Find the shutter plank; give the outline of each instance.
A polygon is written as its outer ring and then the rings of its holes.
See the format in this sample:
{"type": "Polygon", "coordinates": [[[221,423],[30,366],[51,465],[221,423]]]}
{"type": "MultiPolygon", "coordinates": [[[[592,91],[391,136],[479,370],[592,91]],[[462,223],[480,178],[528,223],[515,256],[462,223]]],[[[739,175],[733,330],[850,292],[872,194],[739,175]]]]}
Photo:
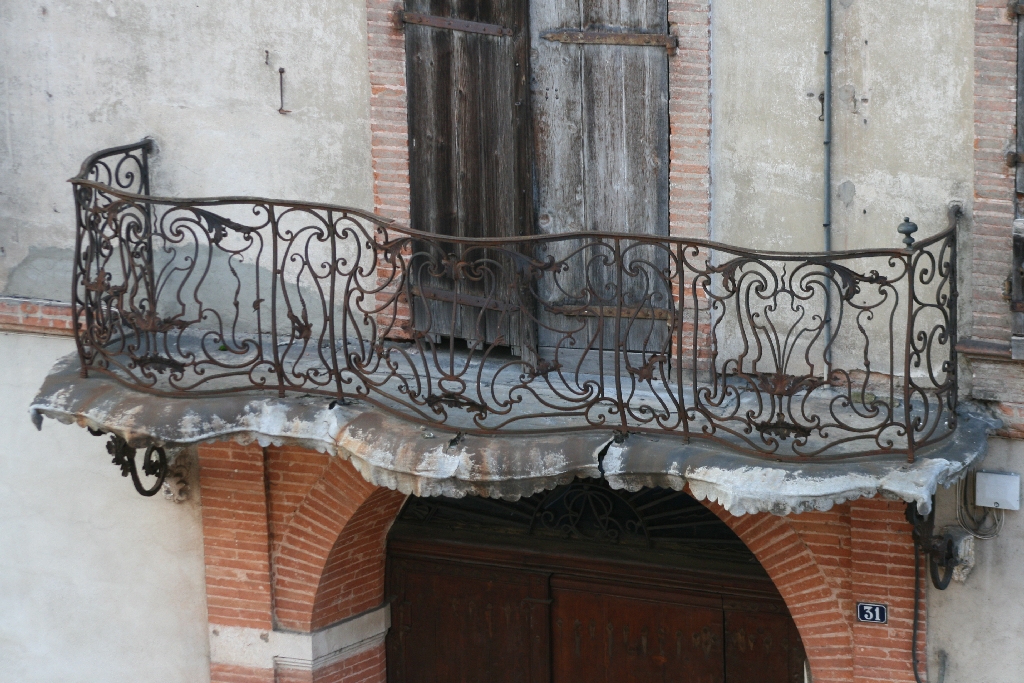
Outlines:
{"type": "MultiPolygon", "coordinates": [[[[555,0],[551,2],[533,2],[531,8],[531,86],[535,142],[534,149],[537,180],[537,233],[553,234],[587,230],[584,176],[582,101],[582,56],[579,49],[543,40],[539,34],[559,28],[582,25],[578,1],[555,0]]],[[[559,274],[557,286],[552,277],[546,277],[539,283],[538,292],[543,301],[558,302],[567,298],[574,301],[580,298],[586,285],[584,258],[578,257],[571,261],[569,271],[559,274]]],[[[564,339],[564,331],[579,327],[582,322],[540,312],[539,346],[551,349],[564,339]]],[[[555,242],[544,246],[536,256],[563,260],[569,256],[572,244],[555,242]]],[[[581,321],[588,327],[593,321],[581,321]]]]}
{"type": "MultiPolygon", "coordinates": [[[[463,237],[510,237],[529,233],[532,220],[529,121],[525,101],[528,67],[527,7],[511,0],[489,3],[453,0],[409,0],[406,10],[512,28],[513,37],[451,31],[420,25],[406,25],[409,72],[410,146],[413,226],[426,232],[463,237]]],[[[514,281],[512,263],[494,251],[471,250],[448,243],[430,252],[437,263],[446,253],[473,261],[489,257],[497,262],[481,281],[424,276],[425,258],[416,261],[416,284],[424,290],[454,291],[463,298],[453,296],[443,300],[414,297],[416,328],[472,342],[497,343],[519,347],[532,345],[533,333],[520,314],[509,314],[500,306],[481,308],[458,302],[477,297],[507,302],[514,281]]]]}
{"type": "MultiPolygon", "coordinates": [[[[625,46],[588,45],[582,47],[584,58],[584,119],[587,133],[585,145],[587,174],[585,187],[591,230],[664,236],[668,234],[667,195],[667,102],[663,99],[667,83],[667,57],[661,51],[625,46]]],[[[622,257],[622,304],[628,308],[671,308],[668,283],[661,280],[661,273],[669,263],[666,251],[658,247],[633,245],[622,257]],[[640,271],[634,275],[624,270],[635,263],[640,271]]],[[[663,352],[668,338],[667,326],[654,320],[623,320],[619,331],[605,330],[606,347],[622,342],[627,350],[646,350],[656,353],[663,352]]],[[[604,267],[606,291],[619,294],[616,274],[604,267]]],[[[631,359],[632,365],[642,365],[645,360],[631,359]]],[[[597,279],[601,275],[594,271],[592,278],[597,279]]]]}
{"type": "MultiPolygon", "coordinates": [[[[557,233],[577,230],[610,231],[664,236],[668,234],[668,89],[667,54],[657,49],[623,45],[564,45],[538,39],[540,33],[561,29],[663,33],[667,32],[667,7],[664,0],[586,0],[572,17],[573,6],[560,5],[564,12],[534,8],[534,97],[540,231],[557,233]],[[574,98],[550,103],[554,85],[580,90],[574,98]]],[[[622,321],[618,330],[615,318],[569,318],[542,312],[542,323],[563,331],[580,328],[572,348],[599,347],[610,352],[620,347],[657,354],[668,349],[670,337],[666,324],[654,315],[622,321]]],[[[629,249],[624,263],[640,262],[644,276],[636,277],[623,272],[622,303],[625,308],[671,309],[670,285],[661,278],[670,261],[666,251],[647,245],[629,249]]],[[[598,250],[570,262],[570,272],[558,276],[563,290],[583,295],[588,289],[593,298],[581,302],[604,307],[618,304],[617,274],[598,260],[598,250]]],[[[543,356],[551,358],[556,343],[567,349],[565,334],[542,328],[539,338],[543,356]]],[[[552,286],[541,293],[548,302],[567,297],[552,286]]],[[[551,249],[556,259],[569,252],[570,244],[551,249]]],[[[639,354],[630,360],[632,366],[642,365],[646,359],[639,354]]],[[[606,372],[615,356],[607,352],[604,359],[606,372]]],[[[595,366],[596,348],[588,361],[584,366],[595,366]]]]}

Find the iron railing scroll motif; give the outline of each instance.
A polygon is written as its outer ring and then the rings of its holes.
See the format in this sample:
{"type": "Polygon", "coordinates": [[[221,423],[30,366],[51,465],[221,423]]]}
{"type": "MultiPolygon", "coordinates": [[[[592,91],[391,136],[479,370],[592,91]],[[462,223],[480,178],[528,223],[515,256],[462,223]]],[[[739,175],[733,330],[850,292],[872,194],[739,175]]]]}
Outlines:
{"type": "Polygon", "coordinates": [[[83,375],[101,373],[141,391],[171,397],[267,392],[363,402],[427,426],[461,434],[528,433],[597,429],[666,434],[715,442],[745,453],[783,461],[893,454],[906,456],[951,434],[956,421],[956,263],[954,226],[908,247],[813,254],[757,252],[700,240],[608,233],[540,235],[502,240],[461,238],[419,232],[366,212],[339,206],[248,198],[171,199],[149,195],[149,142],[145,142],[98,153],[87,160],[76,179],[77,227],[73,304],[83,375]]]}

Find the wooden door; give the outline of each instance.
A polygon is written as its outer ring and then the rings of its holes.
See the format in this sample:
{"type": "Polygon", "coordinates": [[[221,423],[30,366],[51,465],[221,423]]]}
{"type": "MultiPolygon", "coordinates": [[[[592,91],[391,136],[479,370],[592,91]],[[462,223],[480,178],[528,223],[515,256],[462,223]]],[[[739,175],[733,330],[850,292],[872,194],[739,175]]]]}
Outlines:
{"type": "Polygon", "coordinates": [[[725,683],[803,683],[805,655],[801,640],[791,617],[779,603],[727,600],[725,606],[725,683]]]}
{"type": "MultiPolygon", "coordinates": [[[[608,44],[575,44],[567,38],[583,39],[585,31],[607,37],[629,33],[665,37],[667,30],[667,0],[555,0],[531,3],[531,67],[537,197],[537,231],[543,235],[582,231],[604,231],[659,236],[668,235],[668,78],[666,45],[608,44]]],[[[621,244],[618,254],[610,243],[589,246],[560,242],[547,245],[541,256],[567,261],[567,270],[538,284],[538,298],[549,305],[540,307],[538,339],[542,355],[593,347],[591,351],[646,350],[658,354],[666,350],[670,337],[664,313],[673,306],[665,271],[670,262],[667,250],[636,242],[621,244]],[[608,312],[624,309],[628,322],[608,320],[608,312]]]]}
{"type": "Polygon", "coordinates": [[[552,683],[689,682],[698,683],[802,683],[804,655],[799,635],[781,597],[752,554],[742,546],[722,555],[731,533],[726,525],[686,495],[650,489],[628,508],[598,497],[602,484],[578,482],[513,502],[474,497],[411,499],[388,534],[387,596],[392,606],[392,627],[387,638],[389,683],[454,683],[465,681],[552,683]],[[589,492],[590,509],[616,533],[593,533],[585,510],[558,507],[573,492],[589,492]],[[643,532],[649,542],[640,544],[627,530],[643,532]],[[556,524],[559,534],[547,533],[544,518],[556,524]],[[693,527],[694,506],[706,511],[693,527]],[[699,565],[686,561],[700,556],[699,565]]]}
{"type": "Polygon", "coordinates": [[[392,563],[389,579],[389,593],[394,596],[391,633],[387,641],[388,679],[392,683],[544,683],[548,680],[547,621],[547,576],[543,574],[463,564],[454,562],[395,559],[392,563]]]}
{"type": "MultiPolygon", "coordinates": [[[[520,0],[407,0],[404,14],[407,57],[411,207],[411,227],[427,232],[464,237],[510,237],[532,233],[531,141],[528,91],[529,43],[527,3],[520,0]],[[438,20],[457,19],[451,26],[438,20]]],[[[532,345],[533,324],[524,325],[524,317],[508,305],[509,290],[518,287],[511,261],[487,250],[469,249],[450,244],[438,247],[420,243],[413,261],[413,311],[415,328],[443,336],[518,347],[532,345]],[[459,260],[469,262],[471,267],[455,267],[459,260]]]]}
{"type": "Polygon", "coordinates": [[[664,590],[635,588],[568,579],[552,582],[552,683],[721,683],[723,679],[723,621],[720,598],[664,590]]]}

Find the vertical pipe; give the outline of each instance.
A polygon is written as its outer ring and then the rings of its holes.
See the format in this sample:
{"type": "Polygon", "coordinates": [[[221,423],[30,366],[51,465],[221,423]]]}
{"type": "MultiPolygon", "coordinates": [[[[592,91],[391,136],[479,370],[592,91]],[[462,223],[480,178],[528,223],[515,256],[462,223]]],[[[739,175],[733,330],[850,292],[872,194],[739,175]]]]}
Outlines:
{"type": "MultiPolygon", "coordinates": [[[[824,252],[832,252],[832,242],[831,225],[832,219],[831,192],[832,187],[831,170],[832,106],[832,0],[824,0],[825,4],[825,73],[823,97],[824,140],[823,189],[823,230],[824,252]]],[[[826,282],[825,293],[825,338],[824,357],[826,380],[830,374],[832,333],[831,279],[826,282]]],[[[831,275],[830,269],[827,273],[831,275]]]]}
{"type": "Polygon", "coordinates": [[[824,239],[824,248],[826,252],[831,251],[831,149],[832,123],[832,0],[825,0],[825,70],[823,107],[824,127],[824,206],[823,217],[824,239]]]}

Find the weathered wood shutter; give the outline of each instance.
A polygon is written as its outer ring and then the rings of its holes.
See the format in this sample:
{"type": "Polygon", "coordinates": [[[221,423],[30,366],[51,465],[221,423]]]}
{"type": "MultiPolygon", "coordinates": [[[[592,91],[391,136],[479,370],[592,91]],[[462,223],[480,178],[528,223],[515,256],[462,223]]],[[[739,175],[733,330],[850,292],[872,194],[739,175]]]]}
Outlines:
{"type": "MultiPolygon", "coordinates": [[[[532,233],[532,200],[530,154],[528,4],[520,0],[407,0],[405,18],[410,148],[411,224],[414,229],[445,235],[468,237],[511,237],[532,233]]],[[[510,288],[516,286],[511,260],[480,249],[469,249],[448,243],[439,250],[420,243],[417,250],[427,254],[414,261],[413,313],[417,329],[470,341],[533,348],[533,324],[523,323],[529,318],[508,305],[510,288]],[[448,255],[482,265],[482,269],[468,275],[438,268],[448,255]],[[494,257],[493,265],[481,262],[494,257]]]]}
{"type": "MultiPolygon", "coordinates": [[[[553,234],[577,231],[609,231],[661,236],[668,235],[668,84],[667,55],[675,40],[667,34],[667,5],[665,0],[548,0],[531,5],[533,115],[535,132],[538,232],[553,234]]],[[[667,347],[671,338],[662,313],[671,305],[670,286],[657,274],[669,265],[668,253],[653,246],[638,246],[625,257],[626,264],[647,261],[643,277],[622,276],[623,262],[609,268],[597,247],[569,257],[576,245],[563,242],[549,245],[547,255],[570,262],[568,270],[559,277],[560,286],[539,292],[542,299],[559,305],[544,308],[539,315],[541,326],[538,335],[541,355],[549,357],[556,346],[562,356],[590,349],[658,352],[667,347]],[[647,309],[625,333],[592,311],[617,305],[647,309]],[[561,331],[580,327],[571,345],[561,331]],[[572,315],[583,307],[590,311],[572,315]]]]}

